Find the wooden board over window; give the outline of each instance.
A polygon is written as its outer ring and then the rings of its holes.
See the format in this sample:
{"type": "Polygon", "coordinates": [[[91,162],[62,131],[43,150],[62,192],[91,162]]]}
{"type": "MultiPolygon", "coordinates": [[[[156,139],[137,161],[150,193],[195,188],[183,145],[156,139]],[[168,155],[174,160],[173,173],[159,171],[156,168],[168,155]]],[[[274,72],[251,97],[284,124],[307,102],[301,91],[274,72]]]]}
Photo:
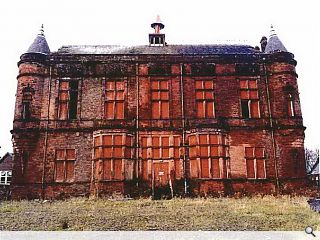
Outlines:
{"type": "Polygon", "coordinates": [[[189,136],[189,148],[190,168],[191,178],[227,178],[227,145],[225,145],[225,137],[220,134],[206,134],[202,133],[200,134],[194,134],[189,136]]]}
{"type": "Polygon", "coordinates": [[[169,117],[169,80],[165,80],[161,79],[162,80],[152,80],[151,83],[151,96],[152,106],[151,104],[152,112],[152,118],[155,119],[168,119],[169,117]]]}
{"type": "Polygon", "coordinates": [[[109,79],[106,81],[105,92],[105,118],[108,119],[124,119],[124,110],[125,90],[125,85],[124,80],[120,79],[109,79]]]}
{"type": "Polygon", "coordinates": [[[58,111],[58,117],[60,120],[75,119],[77,118],[78,95],[78,88],[79,82],[76,80],[68,81],[60,80],[59,83],[59,91],[58,102],[59,106],[58,111]]]}
{"type": "Polygon", "coordinates": [[[148,136],[141,136],[140,140],[140,144],[141,148],[140,155],[141,159],[140,164],[140,176],[145,180],[149,180],[149,174],[151,174],[152,163],[150,161],[154,162],[157,161],[166,161],[170,162],[169,167],[170,165],[170,172],[174,172],[174,177],[179,180],[183,176],[182,173],[183,173],[181,155],[182,148],[180,147],[181,141],[181,136],[165,135],[150,135],[148,136]]]}
{"type": "Polygon", "coordinates": [[[214,82],[211,80],[196,80],[195,82],[196,100],[197,118],[214,118],[215,116],[214,95],[214,82]]]}
{"type": "Polygon", "coordinates": [[[263,147],[246,147],[245,150],[245,154],[247,173],[247,178],[252,179],[265,179],[266,177],[266,172],[265,159],[266,161],[265,155],[265,151],[263,147]]]}
{"type": "Polygon", "coordinates": [[[56,150],[55,169],[55,181],[58,182],[69,182],[74,181],[75,173],[75,159],[76,161],[75,149],[58,149],[56,150]]]}
{"type": "Polygon", "coordinates": [[[250,80],[240,80],[240,91],[241,107],[242,117],[245,118],[260,118],[259,99],[257,81],[258,80],[252,79],[248,79],[250,80]]]}
{"type": "Polygon", "coordinates": [[[102,135],[94,137],[94,157],[96,169],[95,174],[96,179],[101,180],[124,180],[124,171],[126,171],[124,161],[128,160],[132,160],[133,156],[133,137],[129,135],[125,134],[118,134],[114,134],[102,135]]]}

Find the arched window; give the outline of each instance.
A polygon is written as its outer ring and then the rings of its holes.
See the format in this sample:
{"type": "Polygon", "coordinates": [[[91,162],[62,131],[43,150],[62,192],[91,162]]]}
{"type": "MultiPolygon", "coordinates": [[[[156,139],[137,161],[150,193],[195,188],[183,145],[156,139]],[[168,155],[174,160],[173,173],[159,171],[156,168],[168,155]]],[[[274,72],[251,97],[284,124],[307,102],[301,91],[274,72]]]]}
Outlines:
{"type": "Polygon", "coordinates": [[[288,83],[283,88],[284,93],[286,104],[285,102],[286,107],[285,111],[286,111],[285,115],[289,117],[294,117],[295,115],[294,98],[296,91],[296,90],[293,86],[288,83]]]}
{"type": "Polygon", "coordinates": [[[292,94],[290,92],[287,97],[287,114],[289,117],[293,117],[295,116],[294,105],[294,99],[292,94]]]}

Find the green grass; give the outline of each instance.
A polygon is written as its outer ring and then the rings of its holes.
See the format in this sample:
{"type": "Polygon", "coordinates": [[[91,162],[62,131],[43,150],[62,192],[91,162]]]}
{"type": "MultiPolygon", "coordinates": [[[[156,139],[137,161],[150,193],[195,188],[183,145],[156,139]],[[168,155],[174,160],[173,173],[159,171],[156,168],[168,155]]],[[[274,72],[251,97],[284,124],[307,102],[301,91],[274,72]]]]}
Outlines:
{"type": "Polygon", "coordinates": [[[316,230],[320,230],[320,215],[310,209],[307,203],[308,197],[270,196],[265,197],[239,198],[178,199],[153,201],[149,199],[129,200],[130,201],[79,198],[62,201],[43,202],[39,201],[10,201],[0,202],[0,230],[117,230],[240,230],[290,230],[303,231],[306,226],[313,226],[316,230]]]}

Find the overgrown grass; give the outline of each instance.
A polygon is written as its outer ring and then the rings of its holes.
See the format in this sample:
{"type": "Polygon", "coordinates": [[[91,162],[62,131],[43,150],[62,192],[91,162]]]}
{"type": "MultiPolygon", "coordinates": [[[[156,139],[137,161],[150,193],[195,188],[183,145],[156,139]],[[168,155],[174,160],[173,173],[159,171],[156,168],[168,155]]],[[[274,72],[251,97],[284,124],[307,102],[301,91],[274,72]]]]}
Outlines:
{"type": "Polygon", "coordinates": [[[44,202],[38,201],[10,201],[0,202],[0,230],[7,230],[283,230],[292,230],[303,231],[306,226],[313,226],[316,230],[320,230],[320,215],[309,208],[306,197],[271,196],[246,198],[234,198],[182,199],[164,200],[154,201],[147,199],[131,200],[127,201],[115,200],[78,198],[61,201],[44,202]]]}

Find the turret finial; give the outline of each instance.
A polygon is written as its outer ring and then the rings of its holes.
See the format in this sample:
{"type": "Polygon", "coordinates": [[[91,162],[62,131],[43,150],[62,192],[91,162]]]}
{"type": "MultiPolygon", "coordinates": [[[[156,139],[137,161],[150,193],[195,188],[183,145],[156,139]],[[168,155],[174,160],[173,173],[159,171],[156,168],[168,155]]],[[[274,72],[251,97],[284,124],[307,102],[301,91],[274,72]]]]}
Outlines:
{"type": "Polygon", "coordinates": [[[44,26],[45,25],[41,24],[40,33],[39,34],[40,36],[44,36],[44,26]]]}
{"type": "Polygon", "coordinates": [[[273,25],[271,23],[270,37],[276,35],[276,32],[273,25]]]}

